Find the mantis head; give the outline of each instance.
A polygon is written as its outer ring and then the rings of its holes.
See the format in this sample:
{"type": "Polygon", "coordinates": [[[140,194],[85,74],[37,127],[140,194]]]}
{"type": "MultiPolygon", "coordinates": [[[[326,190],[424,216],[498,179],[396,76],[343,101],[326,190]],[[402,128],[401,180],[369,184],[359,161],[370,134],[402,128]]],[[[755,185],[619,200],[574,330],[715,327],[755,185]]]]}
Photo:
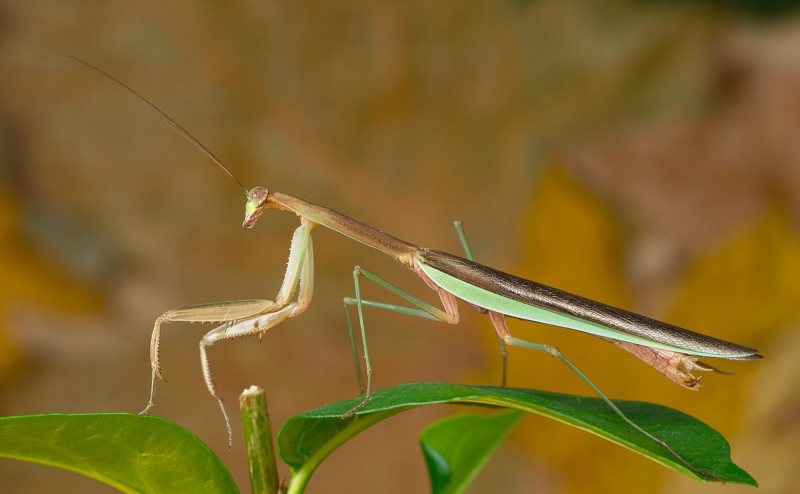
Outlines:
{"type": "Polygon", "coordinates": [[[268,209],[269,197],[269,193],[267,188],[258,186],[250,190],[246,195],[247,199],[245,211],[245,218],[243,224],[244,227],[248,228],[252,228],[265,209],[268,209]]]}

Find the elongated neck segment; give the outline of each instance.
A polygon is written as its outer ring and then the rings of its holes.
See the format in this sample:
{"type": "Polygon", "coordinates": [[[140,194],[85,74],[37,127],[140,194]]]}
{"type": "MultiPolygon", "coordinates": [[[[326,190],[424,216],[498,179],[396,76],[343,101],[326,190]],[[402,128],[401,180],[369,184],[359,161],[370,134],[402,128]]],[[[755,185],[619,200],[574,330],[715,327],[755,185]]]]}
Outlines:
{"type": "Polygon", "coordinates": [[[408,262],[409,257],[420,250],[419,246],[410,243],[399,239],[329,208],[311,203],[291,195],[275,192],[270,194],[270,200],[279,207],[284,208],[310,220],[340,233],[368,246],[372,247],[393,257],[404,264],[408,262]]]}

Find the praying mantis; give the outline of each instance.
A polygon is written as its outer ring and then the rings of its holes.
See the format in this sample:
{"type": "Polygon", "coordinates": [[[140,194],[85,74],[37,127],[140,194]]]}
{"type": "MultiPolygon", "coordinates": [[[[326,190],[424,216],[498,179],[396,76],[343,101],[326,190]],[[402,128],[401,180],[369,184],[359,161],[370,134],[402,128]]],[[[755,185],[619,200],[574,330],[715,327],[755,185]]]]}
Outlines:
{"type": "Polygon", "coordinates": [[[613,344],[637,357],[683,388],[700,389],[700,378],[694,375],[695,371],[720,371],[699,361],[700,357],[734,360],[755,360],[763,357],[754,349],[681,328],[503,272],[475,262],[460,223],[456,221],[456,228],[466,255],[462,257],[407,242],[336,211],[289,194],[272,191],[260,186],[248,190],[216,156],[180,125],[134,90],[105,72],[81,60],[71,57],[91,73],[64,67],[94,80],[127,98],[176,131],[206,155],[239,185],[246,199],[243,227],[252,228],[267,210],[285,211],[296,215],[300,222],[291,239],[287,268],[275,300],[259,299],[211,303],[168,310],[155,320],[150,347],[151,385],[148,403],[141,413],[146,414],[153,407],[157,380],[164,380],[159,354],[162,324],[178,322],[220,323],[200,339],[200,354],[203,378],[210,394],[219,403],[231,439],[230,421],[212,375],[207,349],[218,342],[246,336],[263,336],[268,330],[304,312],[311,304],[314,281],[312,230],[320,225],[384,253],[415,274],[440,298],[441,309],[397,287],[370,271],[357,266],[353,272],[355,297],[344,297],[345,312],[363,399],[342,417],[351,417],[370,401],[373,373],[369,356],[363,313],[365,307],[384,309],[452,324],[459,323],[458,299],[487,316],[497,335],[503,359],[503,386],[506,378],[506,345],[517,346],[546,353],[562,361],[583,380],[628,424],[666,449],[693,471],[709,478],[716,479],[694,468],[664,442],[636,425],[554,346],[527,341],[512,336],[506,323],[508,317],[544,323],[588,333],[613,344]],[[360,285],[362,279],[369,280],[402,298],[407,306],[361,299],[360,285]],[[356,308],[366,374],[366,384],[362,376],[350,316],[350,307],[356,308]]]}

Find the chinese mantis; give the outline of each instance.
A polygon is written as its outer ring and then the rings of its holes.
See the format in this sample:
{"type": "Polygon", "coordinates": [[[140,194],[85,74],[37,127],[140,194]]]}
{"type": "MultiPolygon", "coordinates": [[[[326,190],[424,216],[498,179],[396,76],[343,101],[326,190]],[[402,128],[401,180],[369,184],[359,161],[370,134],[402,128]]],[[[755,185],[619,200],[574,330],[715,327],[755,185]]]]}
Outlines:
{"type": "Polygon", "coordinates": [[[135,91],[105,72],[76,58],[92,73],[66,68],[92,79],[120,94],[147,111],[180,134],[205,154],[239,185],[246,197],[244,227],[251,228],[265,211],[272,209],[294,213],[301,222],[292,237],[286,274],[274,301],[258,299],[212,303],[169,310],[155,320],[150,346],[151,386],[149,400],[143,414],[153,407],[157,380],[164,380],[159,357],[162,324],[176,322],[220,323],[199,341],[202,373],[209,392],[219,405],[227,425],[230,445],[230,422],[212,376],[206,349],[217,342],[246,336],[261,335],[273,327],[304,312],[311,302],[313,289],[313,250],[311,233],[314,227],[321,225],[386,254],[417,275],[441,299],[440,309],[393,285],[366,269],[356,267],[353,272],[355,296],[343,299],[363,400],[342,417],[350,417],[369,402],[372,386],[372,375],[363,316],[363,307],[379,308],[453,324],[459,321],[458,300],[487,315],[497,335],[503,357],[503,385],[505,381],[506,345],[518,346],[547,353],[559,359],[574,371],[628,424],[662,446],[696,473],[714,479],[686,462],[664,442],[636,425],[554,346],[530,342],[512,336],[506,324],[506,316],[559,326],[591,334],[613,344],[634,355],[685,389],[699,389],[700,383],[694,372],[717,370],[698,361],[699,357],[739,360],[752,360],[762,358],[754,349],[690,331],[490,268],[474,261],[459,222],[456,227],[466,254],[466,258],[406,242],[333,210],[281,192],[273,192],[264,187],[246,188],[217,157],[181,126],[135,91]],[[403,306],[361,299],[360,282],[363,277],[402,297],[408,304],[403,306]],[[366,373],[366,384],[362,377],[348,307],[356,307],[366,373]]]}

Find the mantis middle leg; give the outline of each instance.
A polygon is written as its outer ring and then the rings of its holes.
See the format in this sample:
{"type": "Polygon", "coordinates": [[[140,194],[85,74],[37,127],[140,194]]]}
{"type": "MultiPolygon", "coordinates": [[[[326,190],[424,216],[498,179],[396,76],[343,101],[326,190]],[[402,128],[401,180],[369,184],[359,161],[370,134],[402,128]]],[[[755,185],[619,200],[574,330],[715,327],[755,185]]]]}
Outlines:
{"type": "MultiPolygon", "coordinates": [[[[429,287],[439,295],[443,310],[435,307],[392,284],[369,271],[357,266],[353,272],[356,298],[347,297],[343,300],[350,341],[355,363],[360,390],[365,396],[363,400],[352,409],[345,413],[343,417],[352,416],[355,412],[364,407],[371,397],[371,385],[372,371],[366,339],[365,327],[363,315],[363,307],[371,307],[414,316],[453,324],[457,324],[459,320],[459,313],[455,296],[436,285],[421,271],[416,272],[429,287]],[[362,299],[360,293],[359,277],[362,276],[372,281],[409,302],[412,306],[407,306],[362,299]],[[367,382],[365,387],[357,352],[349,307],[356,306],[358,315],[367,377],[367,382]]],[[[468,259],[473,260],[472,252],[465,235],[460,221],[455,221],[454,225],[468,259]]],[[[503,362],[502,373],[502,386],[506,384],[507,354],[504,341],[497,335],[503,362]]],[[[487,313],[486,309],[476,306],[472,307],[480,312],[487,313]]]]}
{"type": "Polygon", "coordinates": [[[363,313],[363,307],[373,307],[400,313],[445,322],[451,324],[457,324],[459,320],[459,314],[456,299],[452,294],[438,287],[422,272],[418,273],[439,296],[442,303],[443,310],[436,307],[416,297],[363,268],[356,266],[353,271],[355,298],[347,297],[343,300],[346,318],[358,376],[360,389],[364,395],[363,400],[353,408],[344,414],[343,418],[349,417],[367,404],[371,397],[372,368],[369,357],[363,313]],[[360,283],[358,279],[362,276],[372,281],[409,302],[412,306],[399,305],[362,299],[360,293],[360,283]],[[357,354],[350,315],[348,308],[353,305],[357,307],[367,378],[366,387],[364,384],[357,354]]]}

